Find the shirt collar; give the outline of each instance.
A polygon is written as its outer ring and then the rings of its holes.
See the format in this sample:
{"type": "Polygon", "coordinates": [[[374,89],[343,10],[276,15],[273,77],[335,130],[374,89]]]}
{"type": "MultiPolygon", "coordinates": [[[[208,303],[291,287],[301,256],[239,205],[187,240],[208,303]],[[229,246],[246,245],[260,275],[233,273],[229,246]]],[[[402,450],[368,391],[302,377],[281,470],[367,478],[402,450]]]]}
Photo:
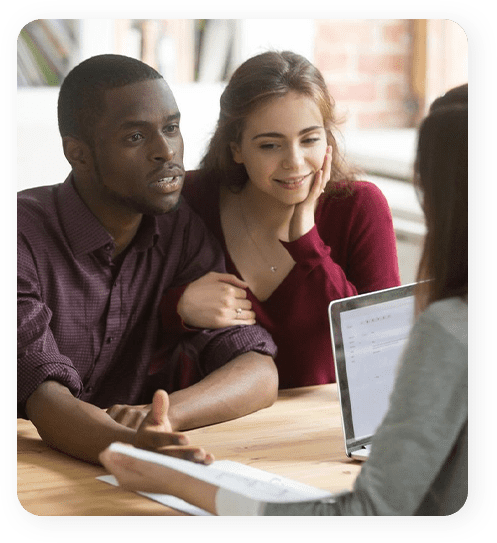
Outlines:
{"type": "MultiPolygon", "coordinates": [[[[87,254],[103,247],[113,248],[113,238],[86,205],[79,195],[75,187],[72,173],[61,186],[58,207],[63,227],[75,256],[87,254]]],[[[156,244],[159,234],[156,218],[151,216],[144,216],[142,222],[133,242],[136,251],[144,251],[152,247],[156,244]]]]}
{"type": "MultiPolygon", "coordinates": [[[[160,234],[157,218],[154,216],[144,215],[141,222],[140,227],[135,236],[134,242],[135,249],[139,252],[148,250],[156,245],[160,234]]],[[[160,249],[160,244],[158,246],[160,249]]]]}

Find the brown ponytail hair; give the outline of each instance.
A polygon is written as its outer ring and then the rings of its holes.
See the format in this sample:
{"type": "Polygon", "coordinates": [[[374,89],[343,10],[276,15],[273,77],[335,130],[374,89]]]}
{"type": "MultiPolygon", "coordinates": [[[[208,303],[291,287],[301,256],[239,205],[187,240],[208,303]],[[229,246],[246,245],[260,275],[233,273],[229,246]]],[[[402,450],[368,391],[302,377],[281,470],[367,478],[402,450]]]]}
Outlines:
{"type": "Polygon", "coordinates": [[[419,190],[426,220],[427,232],[417,277],[419,281],[430,280],[419,285],[418,294],[418,311],[422,310],[432,302],[454,296],[467,297],[468,289],[468,126],[467,85],[455,89],[444,97],[434,102],[429,114],[422,123],[419,132],[415,169],[415,183],[419,190]]]}

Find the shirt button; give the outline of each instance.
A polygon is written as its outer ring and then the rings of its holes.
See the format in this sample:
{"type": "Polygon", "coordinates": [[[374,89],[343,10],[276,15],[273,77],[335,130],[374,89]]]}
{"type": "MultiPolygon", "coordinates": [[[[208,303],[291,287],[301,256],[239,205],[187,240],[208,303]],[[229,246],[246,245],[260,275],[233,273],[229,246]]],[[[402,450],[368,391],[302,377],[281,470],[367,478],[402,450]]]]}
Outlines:
{"type": "Polygon", "coordinates": [[[91,386],[89,386],[85,388],[85,392],[88,393],[94,392],[93,391],[93,387],[91,386]]]}
{"type": "Polygon", "coordinates": [[[112,337],[107,337],[106,342],[108,344],[112,343],[112,342],[114,338],[112,337]]]}

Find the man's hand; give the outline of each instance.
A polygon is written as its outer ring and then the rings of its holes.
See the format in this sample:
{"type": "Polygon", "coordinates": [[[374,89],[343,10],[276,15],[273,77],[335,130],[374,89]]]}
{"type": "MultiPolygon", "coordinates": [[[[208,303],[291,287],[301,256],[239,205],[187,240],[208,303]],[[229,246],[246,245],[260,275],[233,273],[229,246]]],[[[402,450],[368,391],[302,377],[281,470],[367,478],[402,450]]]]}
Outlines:
{"type": "Polygon", "coordinates": [[[168,417],[169,403],[169,395],[163,390],[157,390],[154,395],[151,408],[136,432],[135,437],[132,444],[136,447],[149,450],[199,463],[210,464],[213,460],[212,455],[206,453],[204,449],[197,447],[188,446],[189,440],[187,436],[181,433],[173,432],[171,424],[168,417]]]}
{"type": "Polygon", "coordinates": [[[106,410],[107,414],[115,421],[129,428],[137,430],[151,410],[153,404],[143,405],[132,405],[116,404],[106,410]]]}
{"type": "Polygon", "coordinates": [[[186,325],[199,328],[217,329],[235,325],[253,325],[256,321],[251,302],[247,298],[246,290],[248,286],[245,282],[233,275],[210,272],[192,283],[186,288],[178,304],[178,313],[186,325]]]}
{"type": "Polygon", "coordinates": [[[315,210],[317,200],[324,190],[330,179],[331,172],[332,152],[331,145],[327,149],[324,159],[322,169],[316,172],[313,184],[306,199],[294,207],[294,212],[290,222],[289,233],[289,241],[295,241],[304,235],[312,229],[315,223],[315,210]]]}
{"type": "Polygon", "coordinates": [[[37,429],[42,439],[50,446],[77,458],[94,463],[99,461],[98,455],[113,442],[127,443],[143,448],[201,463],[210,463],[213,458],[200,448],[188,446],[189,440],[184,434],[173,432],[171,423],[168,416],[169,398],[165,391],[158,390],[154,396],[150,410],[137,430],[128,428],[109,417],[104,409],[75,398],[66,387],[55,381],[45,381],[35,390],[26,403],[26,413],[37,429]]]}

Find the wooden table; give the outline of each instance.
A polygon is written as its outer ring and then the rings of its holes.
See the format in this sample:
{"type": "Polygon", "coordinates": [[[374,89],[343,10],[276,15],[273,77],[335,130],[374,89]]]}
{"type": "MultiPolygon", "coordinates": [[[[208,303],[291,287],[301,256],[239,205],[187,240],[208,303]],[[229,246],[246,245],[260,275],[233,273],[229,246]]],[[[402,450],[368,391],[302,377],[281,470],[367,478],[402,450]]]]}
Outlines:
{"type": "MultiPolygon", "coordinates": [[[[226,459],[240,462],[334,492],[351,488],[362,464],[350,460],[345,456],[336,385],[323,385],[280,391],[278,401],[271,407],[239,419],[187,432],[193,444],[202,446],[215,455],[216,459],[226,459]]],[[[35,428],[29,421],[18,419],[18,497],[25,510],[37,515],[177,515],[181,513],[134,493],[117,488],[95,479],[106,472],[102,467],[91,465],[50,449],[41,441],[35,428]]]]}

